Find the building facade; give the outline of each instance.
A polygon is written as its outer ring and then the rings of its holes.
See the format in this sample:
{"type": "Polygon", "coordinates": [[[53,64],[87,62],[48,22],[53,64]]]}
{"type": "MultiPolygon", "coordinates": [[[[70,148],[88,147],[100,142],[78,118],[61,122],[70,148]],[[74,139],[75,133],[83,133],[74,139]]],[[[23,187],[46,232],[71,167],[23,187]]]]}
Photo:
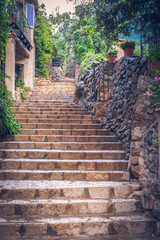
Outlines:
{"type": "Polygon", "coordinates": [[[6,85],[11,92],[14,99],[15,97],[16,80],[20,77],[23,82],[25,87],[30,87],[32,90],[34,86],[35,66],[35,55],[34,32],[34,23],[35,15],[38,9],[38,0],[17,0],[15,5],[13,5],[8,9],[9,13],[9,19],[11,23],[11,29],[9,33],[8,43],[6,47],[5,68],[5,74],[10,77],[6,79],[6,85]]]}

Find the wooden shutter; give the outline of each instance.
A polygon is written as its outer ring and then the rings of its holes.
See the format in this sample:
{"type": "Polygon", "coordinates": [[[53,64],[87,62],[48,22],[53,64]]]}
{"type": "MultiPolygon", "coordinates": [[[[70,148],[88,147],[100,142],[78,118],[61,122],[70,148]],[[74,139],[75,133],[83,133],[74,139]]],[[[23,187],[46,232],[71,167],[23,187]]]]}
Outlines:
{"type": "Polygon", "coordinates": [[[30,27],[30,28],[34,28],[34,24],[35,10],[35,6],[31,4],[26,3],[26,16],[28,23],[30,27]]]}

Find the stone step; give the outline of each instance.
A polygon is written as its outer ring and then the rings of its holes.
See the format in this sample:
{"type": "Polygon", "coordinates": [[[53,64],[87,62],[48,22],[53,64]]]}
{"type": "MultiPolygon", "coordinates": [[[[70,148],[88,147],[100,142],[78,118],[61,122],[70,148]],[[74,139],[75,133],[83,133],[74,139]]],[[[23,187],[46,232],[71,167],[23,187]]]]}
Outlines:
{"type": "Polygon", "coordinates": [[[19,181],[14,180],[10,181],[0,181],[0,199],[8,199],[12,200],[25,199],[65,199],[103,199],[127,199],[136,191],[140,191],[140,186],[138,183],[124,182],[99,181],[93,181],[95,182],[89,181],[49,181],[19,181]]]}
{"type": "Polygon", "coordinates": [[[77,108],[81,109],[81,107],[79,107],[79,105],[72,103],[73,104],[61,103],[52,103],[54,104],[50,103],[29,103],[31,102],[25,103],[26,102],[22,103],[14,102],[13,107],[35,107],[42,108],[40,107],[45,108],[43,107],[50,108],[50,107],[53,108],[51,107],[56,108],[67,108],[71,109],[69,108],[77,109],[77,108]]]}
{"type": "Polygon", "coordinates": [[[37,115],[41,114],[48,115],[46,114],[54,115],[58,114],[63,115],[76,115],[74,114],[82,115],[80,114],[84,115],[88,115],[87,113],[85,114],[86,113],[82,110],[75,110],[71,112],[67,111],[55,110],[57,111],[49,111],[43,110],[45,111],[34,110],[36,111],[30,111],[26,109],[26,111],[15,111],[15,114],[33,114],[37,115]]]}
{"type": "Polygon", "coordinates": [[[102,126],[99,124],[91,124],[93,123],[89,124],[67,124],[45,123],[21,123],[20,126],[21,128],[28,129],[102,129],[102,126]]]}
{"type": "Polygon", "coordinates": [[[121,150],[122,148],[122,144],[118,142],[103,142],[99,143],[99,142],[86,143],[68,142],[55,142],[57,143],[51,142],[28,142],[19,142],[13,141],[15,142],[0,142],[0,148],[3,149],[52,149],[71,150],[121,150]]]}
{"type": "Polygon", "coordinates": [[[0,237],[9,236],[15,237],[24,236],[32,237],[37,236],[41,237],[42,236],[59,236],[63,237],[68,236],[73,236],[80,237],[84,235],[93,236],[99,235],[108,236],[121,236],[119,237],[128,236],[136,236],[141,235],[152,236],[154,225],[154,221],[151,219],[144,216],[136,215],[129,215],[131,216],[108,217],[110,218],[102,217],[69,217],[65,218],[51,217],[45,218],[39,217],[32,219],[27,216],[7,217],[0,219],[0,237]]]}
{"type": "Polygon", "coordinates": [[[91,121],[92,117],[89,115],[83,115],[75,114],[77,115],[72,114],[74,115],[70,114],[50,114],[52,113],[48,114],[18,114],[16,113],[14,114],[16,119],[21,118],[27,118],[25,119],[33,118],[31,119],[35,118],[39,118],[44,119],[44,118],[51,119],[76,119],[74,120],[79,119],[90,119],[91,121]]]}
{"type": "Polygon", "coordinates": [[[141,208],[140,204],[137,200],[133,199],[118,199],[108,200],[98,199],[100,200],[87,199],[83,200],[83,199],[77,200],[79,199],[71,200],[59,200],[53,199],[46,200],[39,199],[35,200],[16,200],[8,201],[0,200],[0,217],[9,216],[19,216],[17,215],[26,216],[62,216],[79,216],[96,215],[94,214],[109,216],[124,214],[132,214],[140,212],[141,208]]]}
{"type": "Polygon", "coordinates": [[[44,107],[46,106],[41,107],[35,106],[36,107],[31,106],[33,107],[13,107],[13,110],[16,111],[40,111],[40,112],[45,111],[53,111],[54,113],[54,111],[58,112],[56,111],[63,112],[74,112],[79,111],[83,113],[87,113],[87,111],[83,109],[79,108],[74,108],[70,107],[72,108],[52,107],[44,107]]]}
{"type": "Polygon", "coordinates": [[[77,120],[73,119],[49,119],[45,118],[47,119],[43,118],[45,119],[31,118],[28,119],[24,118],[21,118],[17,119],[17,120],[19,124],[22,123],[55,123],[53,124],[59,123],[63,123],[70,124],[74,123],[79,124],[88,124],[86,123],[91,124],[91,123],[95,124],[93,123],[98,123],[98,120],[86,119],[88,120],[82,119],[75,119],[77,120]]]}
{"type": "MultiPolygon", "coordinates": [[[[45,240],[78,240],[95,240],[95,239],[94,235],[93,237],[85,235],[81,235],[80,237],[68,236],[68,237],[66,236],[62,238],[55,236],[56,237],[50,236],[41,236],[41,238],[37,237],[28,237],[30,238],[23,236],[19,237],[15,237],[14,235],[13,239],[10,235],[10,237],[5,236],[4,238],[3,236],[3,240],[40,240],[38,239],[45,240]]],[[[144,236],[144,233],[143,236],[140,234],[137,235],[136,233],[136,236],[118,236],[110,236],[96,235],[96,240],[160,240],[159,237],[151,236],[150,234],[146,234],[149,236],[144,236]]]]}
{"type": "MultiPolygon", "coordinates": [[[[68,135],[13,135],[15,136],[11,135],[13,136],[8,136],[3,138],[3,141],[27,141],[44,142],[81,142],[98,142],[96,143],[105,142],[113,142],[117,141],[117,137],[115,136],[100,135],[98,136],[86,136],[68,135]]],[[[0,144],[2,143],[1,141],[0,144]]]]}
{"type": "Polygon", "coordinates": [[[65,159],[72,160],[77,159],[75,160],[80,160],[87,159],[85,160],[101,159],[120,160],[124,159],[125,154],[124,151],[116,150],[107,150],[99,151],[79,150],[80,151],[72,150],[54,150],[28,149],[22,150],[24,149],[0,149],[0,158],[9,158],[18,159],[22,158],[41,159],[65,159]]]}
{"type": "Polygon", "coordinates": [[[101,129],[20,129],[19,133],[25,135],[74,135],[83,136],[100,135],[104,135],[104,136],[108,134],[109,133],[105,130],[101,129]]]}
{"type": "Polygon", "coordinates": [[[128,163],[128,161],[124,160],[73,160],[68,160],[48,159],[50,160],[44,159],[0,159],[0,168],[3,169],[13,169],[34,170],[80,170],[85,171],[83,170],[89,171],[93,170],[102,171],[111,171],[115,170],[120,171],[127,169],[128,163]]]}
{"type": "Polygon", "coordinates": [[[92,171],[72,170],[18,170],[6,170],[2,169],[4,170],[0,170],[0,180],[50,180],[48,181],[57,180],[78,181],[125,181],[129,181],[130,177],[130,176],[129,172],[119,171],[92,171]]]}

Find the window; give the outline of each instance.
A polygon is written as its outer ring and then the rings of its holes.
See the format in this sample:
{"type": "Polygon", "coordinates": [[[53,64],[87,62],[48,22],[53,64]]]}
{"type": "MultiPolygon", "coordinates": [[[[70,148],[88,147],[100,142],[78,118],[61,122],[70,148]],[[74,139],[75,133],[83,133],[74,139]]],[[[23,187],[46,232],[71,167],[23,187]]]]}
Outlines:
{"type": "Polygon", "coordinates": [[[34,23],[35,9],[34,5],[33,5],[26,3],[26,16],[28,23],[30,27],[30,28],[34,28],[34,23]]]}

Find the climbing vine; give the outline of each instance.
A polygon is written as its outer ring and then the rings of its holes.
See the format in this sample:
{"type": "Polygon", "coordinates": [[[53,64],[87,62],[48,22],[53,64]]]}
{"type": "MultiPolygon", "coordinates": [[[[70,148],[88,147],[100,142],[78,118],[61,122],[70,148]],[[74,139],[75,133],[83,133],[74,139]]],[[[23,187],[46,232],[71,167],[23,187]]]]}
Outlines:
{"type": "Polygon", "coordinates": [[[4,0],[0,0],[0,30],[0,79],[0,137],[9,134],[14,134],[18,133],[19,127],[19,126],[16,120],[14,119],[13,114],[12,105],[13,103],[10,91],[8,91],[7,87],[5,84],[5,80],[6,76],[2,67],[2,63],[5,59],[5,47],[7,43],[8,33],[10,25],[8,18],[8,15],[6,10],[7,8],[7,4],[14,4],[14,1],[4,0]]]}

